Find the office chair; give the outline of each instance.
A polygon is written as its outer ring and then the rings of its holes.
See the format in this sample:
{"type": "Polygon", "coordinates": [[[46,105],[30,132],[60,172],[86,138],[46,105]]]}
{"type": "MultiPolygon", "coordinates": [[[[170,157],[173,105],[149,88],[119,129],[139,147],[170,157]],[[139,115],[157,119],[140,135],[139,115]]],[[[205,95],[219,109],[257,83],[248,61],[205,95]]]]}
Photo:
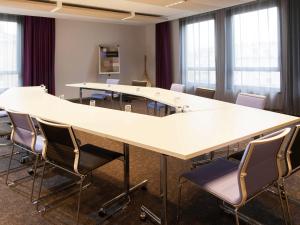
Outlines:
{"type": "MultiPolygon", "coordinates": [[[[107,98],[107,97],[111,97],[111,99],[116,98],[120,95],[117,94],[112,92],[103,91],[99,91],[97,92],[92,94],[90,98],[94,100],[103,100],[107,98]]],[[[106,84],[111,84],[115,85],[119,84],[120,79],[107,79],[106,82],[106,84]]]]}
{"type": "Polygon", "coordinates": [[[245,93],[239,93],[236,100],[236,104],[259,109],[263,109],[265,108],[266,100],[266,96],[260,95],[251,94],[245,93]]]}
{"type": "MultiPolygon", "coordinates": [[[[39,209],[39,205],[41,198],[41,191],[43,183],[46,164],[49,164],[59,169],[67,172],[79,178],[79,193],[77,206],[76,223],[78,225],[82,190],[86,188],[90,184],[83,186],[83,183],[91,172],[96,169],[122,156],[122,154],[105,149],[89,144],[79,146],[74,133],[72,127],[68,125],[57,124],[48,122],[38,119],[39,127],[45,138],[44,141],[43,156],[44,162],[41,181],[38,194],[37,209],[39,209]]],[[[45,210],[50,205],[46,205],[41,211],[45,210]]]]}
{"type": "Polygon", "coordinates": [[[214,99],[215,93],[216,91],[212,89],[201,88],[199,87],[195,89],[195,95],[198,95],[196,96],[212,99],[214,99]]]}
{"type": "MultiPolygon", "coordinates": [[[[145,99],[134,95],[126,94],[122,94],[123,101],[126,102],[132,102],[134,100],[144,99],[143,100],[145,99]]],[[[132,80],[131,84],[132,86],[141,87],[147,87],[148,83],[148,81],[132,80]]]]}
{"type": "MultiPolygon", "coordinates": [[[[168,106],[162,103],[153,101],[149,101],[151,102],[148,102],[147,107],[147,112],[149,115],[149,109],[151,109],[155,110],[156,107],[156,111],[158,111],[160,115],[160,110],[163,108],[165,108],[165,115],[167,115],[168,111],[168,106]]],[[[184,88],[185,86],[181,84],[173,83],[171,86],[170,90],[173,91],[179,92],[182,93],[184,92],[184,88]]]]}
{"type": "Polygon", "coordinates": [[[11,151],[9,163],[6,176],[6,184],[9,186],[15,185],[18,180],[25,179],[23,178],[13,181],[9,181],[9,177],[13,156],[15,153],[15,147],[18,147],[27,152],[35,156],[35,162],[33,168],[33,179],[30,197],[31,202],[33,202],[33,195],[36,178],[36,173],[39,161],[42,161],[41,157],[43,146],[42,138],[39,134],[38,136],[31,118],[28,114],[21,113],[17,112],[7,111],[7,112],[12,124],[12,129],[11,140],[13,145],[11,151]]]}
{"type": "Polygon", "coordinates": [[[282,211],[285,222],[287,222],[282,199],[281,191],[279,187],[280,178],[280,170],[278,154],[284,143],[291,129],[289,127],[265,136],[257,140],[251,141],[247,146],[241,162],[231,161],[222,158],[214,161],[189,172],[185,173],[179,178],[178,185],[178,208],[177,219],[180,220],[181,189],[183,184],[182,180],[189,181],[200,187],[203,190],[213,195],[217,198],[223,201],[224,205],[228,204],[230,206],[234,208],[235,221],[236,225],[239,225],[239,217],[238,210],[251,200],[275,184],[277,185],[277,189],[279,196],[282,211]]]}
{"type": "Polygon", "coordinates": [[[285,201],[286,206],[289,220],[289,223],[292,224],[292,220],[289,203],[289,198],[295,202],[299,204],[297,200],[290,198],[288,193],[286,189],[285,180],[287,179],[294,174],[299,171],[300,167],[300,125],[296,125],[296,126],[288,144],[285,152],[283,151],[281,155],[283,160],[284,160],[282,166],[281,165],[282,171],[282,178],[280,183],[280,187],[282,191],[283,197],[285,201]]]}

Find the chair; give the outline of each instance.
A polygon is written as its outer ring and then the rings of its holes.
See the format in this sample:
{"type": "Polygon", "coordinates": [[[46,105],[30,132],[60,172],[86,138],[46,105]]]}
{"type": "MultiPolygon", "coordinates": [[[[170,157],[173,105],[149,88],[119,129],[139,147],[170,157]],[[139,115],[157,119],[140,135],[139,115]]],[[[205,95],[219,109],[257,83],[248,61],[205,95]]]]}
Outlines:
{"type": "Polygon", "coordinates": [[[284,143],[291,129],[289,127],[284,129],[250,142],[246,149],[241,162],[231,161],[222,158],[191,171],[183,174],[179,179],[178,204],[178,221],[180,218],[180,208],[182,181],[184,179],[193,183],[205,191],[208,192],[234,208],[235,220],[236,224],[239,225],[239,219],[238,210],[248,202],[275,184],[277,184],[281,207],[285,221],[286,223],[286,218],[280,189],[278,184],[280,179],[280,170],[278,154],[284,143]]]}
{"type": "Polygon", "coordinates": [[[131,85],[134,86],[146,87],[148,83],[148,81],[133,80],[131,85]]]}
{"type": "MultiPolygon", "coordinates": [[[[165,115],[166,115],[168,110],[168,106],[162,103],[153,101],[149,101],[151,102],[148,102],[147,107],[147,111],[149,115],[149,109],[151,109],[155,110],[155,107],[156,109],[160,114],[160,110],[163,108],[165,108],[165,115]]],[[[171,86],[170,90],[173,91],[180,92],[180,93],[184,92],[184,88],[185,86],[181,84],[173,83],[171,86]]]]}
{"type": "Polygon", "coordinates": [[[9,176],[14,152],[16,146],[35,156],[35,161],[33,169],[33,179],[31,192],[30,197],[31,202],[33,202],[33,194],[36,177],[36,173],[39,161],[41,160],[41,157],[43,146],[42,138],[39,134],[38,136],[31,118],[28,114],[10,111],[7,112],[12,124],[12,129],[11,140],[13,145],[11,153],[8,167],[6,177],[6,184],[10,186],[15,184],[16,180],[12,182],[9,182],[9,176]]]}
{"type": "MultiPolygon", "coordinates": [[[[124,102],[130,102],[134,100],[143,99],[145,99],[134,95],[126,94],[122,94],[122,98],[124,102]]],[[[133,86],[142,87],[146,87],[148,83],[147,81],[132,80],[131,85],[133,86]]]]}
{"type": "Polygon", "coordinates": [[[197,96],[211,99],[214,99],[215,93],[216,91],[212,89],[198,88],[200,87],[196,88],[195,92],[195,96],[196,94],[197,96]]]}
{"type": "Polygon", "coordinates": [[[89,174],[94,170],[124,155],[122,154],[111,151],[89,144],[79,146],[74,133],[72,127],[68,125],[57,124],[48,122],[38,119],[40,129],[45,138],[44,142],[43,157],[45,161],[44,163],[37,204],[37,209],[41,198],[41,191],[43,183],[45,169],[46,163],[74,175],[80,179],[79,184],[80,184],[78,201],[77,208],[76,222],[78,225],[81,197],[81,193],[87,186],[83,186],[83,183],[89,174]]]}
{"type": "MultiPolygon", "coordinates": [[[[91,99],[98,100],[103,100],[108,97],[111,97],[113,100],[113,98],[117,98],[119,95],[115,93],[111,92],[103,91],[99,91],[95,93],[94,92],[91,96],[91,99]]],[[[119,84],[120,79],[107,79],[106,82],[106,84],[119,84]]]]}
{"type": "MultiPolygon", "coordinates": [[[[289,196],[285,186],[285,180],[294,174],[299,171],[300,167],[300,125],[296,125],[296,126],[293,133],[285,152],[282,153],[282,157],[285,161],[283,165],[282,166],[282,177],[281,181],[280,186],[282,190],[283,198],[285,201],[287,209],[290,224],[292,224],[292,220],[291,215],[289,204],[289,196]]],[[[293,200],[299,204],[299,202],[298,201],[293,199],[293,200]]]]}
{"type": "Polygon", "coordinates": [[[266,96],[252,94],[244,93],[239,93],[236,100],[236,104],[259,109],[263,109],[265,108],[266,100],[266,96]]]}

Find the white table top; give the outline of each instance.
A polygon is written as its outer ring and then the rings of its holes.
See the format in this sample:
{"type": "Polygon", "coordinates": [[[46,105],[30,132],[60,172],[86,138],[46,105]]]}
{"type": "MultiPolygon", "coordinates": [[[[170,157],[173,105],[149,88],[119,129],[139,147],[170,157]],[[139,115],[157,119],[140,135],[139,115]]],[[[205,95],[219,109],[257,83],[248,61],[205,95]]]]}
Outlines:
{"type": "Polygon", "coordinates": [[[204,110],[208,110],[225,107],[230,103],[200,97],[193,95],[173,91],[160,88],[152,87],[140,87],[128,85],[122,85],[99,83],[79,83],[75,84],[67,84],[66,87],[72,87],[88,89],[99,90],[111,91],[121,93],[134,95],[142,97],[168,105],[176,108],[180,107],[183,108],[184,106],[186,112],[193,111],[204,110]],[[188,108],[185,107],[188,106],[188,108]]]}
{"type": "Polygon", "coordinates": [[[300,121],[299,118],[267,111],[250,108],[227,103],[225,107],[207,110],[183,113],[179,113],[164,117],[157,117],[85,105],[70,102],[48,94],[44,92],[42,88],[38,87],[21,87],[17,88],[11,88],[0,95],[0,107],[3,108],[27,113],[33,116],[52,121],[71,125],[76,129],[88,132],[97,135],[126,143],[159,153],[164,154],[185,160],[192,158],[246,139],[262,133],[267,132],[287,126],[300,121]]]}

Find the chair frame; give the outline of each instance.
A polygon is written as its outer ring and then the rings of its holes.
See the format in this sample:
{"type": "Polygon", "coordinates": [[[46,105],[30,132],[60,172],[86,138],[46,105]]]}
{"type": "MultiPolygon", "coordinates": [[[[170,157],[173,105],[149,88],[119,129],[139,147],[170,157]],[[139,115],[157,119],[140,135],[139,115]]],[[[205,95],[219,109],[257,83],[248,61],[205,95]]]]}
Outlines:
{"type": "MultiPolygon", "coordinates": [[[[75,158],[74,159],[74,167],[73,165],[74,172],[61,166],[55,164],[48,160],[46,156],[47,150],[47,138],[44,139],[44,143],[43,153],[44,163],[42,172],[42,176],[39,188],[38,196],[38,200],[36,202],[36,207],[37,211],[41,213],[45,213],[47,209],[51,207],[51,204],[46,205],[40,209],[39,204],[42,200],[49,196],[49,195],[41,197],[41,193],[44,177],[45,172],[45,168],[47,163],[62,170],[67,172],[80,178],[79,182],[74,183],[62,189],[57,191],[58,192],[62,191],[74,185],[79,184],[79,190],[69,193],[58,200],[63,200],[68,198],[77,193],[78,193],[77,209],[76,218],[76,224],[79,224],[79,216],[81,203],[81,199],[82,191],[88,188],[91,184],[91,181],[85,185],[83,185],[88,175],[92,175],[92,171],[88,174],[81,174],[78,169],[80,152],[80,148],[78,146],[72,127],[68,125],[58,124],[45,121],[37,118],[38,123],[43,123],[47,125],[62,128],[67,128],[71,137],[74,147],[75,158]]],[[[121,199],[127,198],[125,205],[129,204],[131,200],[129,194],[134,191],[139,187],[144,186],[148,182],[143,180],[143,182],[131,188],[129,186],[129,146],[125,144],[124,153],[124,184],[125,192],[108,201],[101,206],[103,207],[99,209],[99,215],[106,215],[106,211],[105,208],[111,205],[121,199]]],[[[41,126],[39,125],[40,129],[44,136],[46,137],[41,126]]],[[[124,206],[124,204],[121,208],[116,209],[116,211],[121,210],[124,206]]]]}
{"type": "MultiPolygon", "coordinates": [[[[236,225],[239,225],[239,214],[238,210],[247,203],[266,191],[271,187],[275,185],[277,186],[277,189],[282,211],[285,224],[287,224],[287,220],[285,212],[282,197],[283,199],[282,193],[280,189],[281,173],[281,169],[279,165],[280,156],[279,155],[280,149],[282,149],[284,141],[282,142],[281,146],[277,154],[276,161],[277,166],[278,170],[278,176],[277,180],[273,183],[266,186],[260,191],[248,199],[245,179],[247,175],[246,171],[254,149],[258,145],[263,144],[268,142],[274,140],[284,137],[286,140],[286,135],[290,132],[291,128],[286,128],[286,130],[281,130],[271,134],[267,135],[260,139],[254,140],[249,143],[249,147],[246,155],[244,161],[240,163],[241,168],[239,178],[239,182],[241,190],[242,196],[240,203],[236,205],[232,205],[232,204],[223,200],[223,209],[231,213],[232,209],[226,206],[225,207],[225,202],[230,205],[233,206],[234,210],[235,221],[236,225]],[[280,133],[277,136],[276,133],[280,133]]],[[[183,184],[188,180],[185,179],[182,183],[183,176],[180,176],[178,180],[178,191],[177,214],[177,222],[181,221],[180,220],[181,214],[181,196],[182,188],[183,184]]],[[[242,218],[247,222],[252,222],[253,220],[248,217],[243,215],[242,218]]],[[[212,193],[209,194],[215,195],[214,196],[219,199],[220,198],[212,193]]]]}
{"type": "MultiPolygon", "coordinates": [[[[31,176],[31,175],[12,181],[9,181],[9,176],[11,169],[11,165],[13,158],[13,156],[19,153],[19,152],[14,153],[15,147],[18,147],[27,152],[35,156],[35,159],[33,171],[33,179],[30,197],[30,201],[33,203],[35,200],[33,199],[34,187],[35,186],[37,170],[39,162],[42,161],[41,157],[41,153],[36,152],[35,149],[36,142],[37,138],[37,133],[32,121],[31,117],[27,114],[22,113],[18,112],[12,111],[7,110],[8,114],[9,117],[12,123],[12,130],[11,134],[12,148],[9,160],[9,164],[7,169],[5,181],[6,185],[10,186],[14,186],[17,182],[31,176]],[[26,118],[27,122],[31,128],[33,136],[30,148],[27,148],[15,142],[13,139],[15,132],[15,124],[13,119],[11,118],[10,113],[18,114],[26,116],[26,118]]],[[[22,166],[21,168],[17,168],[19,169],[23,169],[22,166]]]]}
{"type": "Polygon", "coordinates": [[[291,157],[292,153],[293,153],[291,149],[292,149],[294,143],[299,133],[300,129],[300,125],[299,124],[295,126],[294,132],[286,149],[285,156],[284,158],[286,159],[287,170],[286,174],[282,174],[282,177],[280,181],[279,186],[281,190],[281,193],[285,202],[288,216],[289,224],[293,224],[292,219],[289,203],[289,200],[295,201],[295,202],[299,204],[299,201],[295,199],[289,199],[289,194],[288,194],[285,183],[285,180],[295,173],[299,171],[300,169],[300,165],[294,168],[292,168],[291,157]]]}

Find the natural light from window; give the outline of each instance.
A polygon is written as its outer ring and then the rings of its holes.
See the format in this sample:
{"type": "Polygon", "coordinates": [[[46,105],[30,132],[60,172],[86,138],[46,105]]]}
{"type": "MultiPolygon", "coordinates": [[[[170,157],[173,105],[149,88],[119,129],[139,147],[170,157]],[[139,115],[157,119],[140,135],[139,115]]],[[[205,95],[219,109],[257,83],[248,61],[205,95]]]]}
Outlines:
{"type": "Polygon", "coordinates": [[[213,19],[211,20],[203,21],[187,25],[186,30],[186,66],[186,82],[192,84],[195,86],[206,88],[215,88],[216,84],[215,54],[215,23],[213,19]]]}
{"type": "Polygon", "coordinates": [[[19,86],[19,82],[18,61],[18,50],[17,41],[18,26],[17,22],[0,21],[0,91],[12,87],[19,86]]]}
{"type": "Polygon", "coordinates": [[[246,87],[254,91],[256,89],[265,89],[277,92],[280,90],[280,70],[279,61],[280,63],[279,48],[280,44],[279,37],[278,7],[275,7],[234,15],[232,20],[233,30],[233,88],[241,88],[246,87]]]}

